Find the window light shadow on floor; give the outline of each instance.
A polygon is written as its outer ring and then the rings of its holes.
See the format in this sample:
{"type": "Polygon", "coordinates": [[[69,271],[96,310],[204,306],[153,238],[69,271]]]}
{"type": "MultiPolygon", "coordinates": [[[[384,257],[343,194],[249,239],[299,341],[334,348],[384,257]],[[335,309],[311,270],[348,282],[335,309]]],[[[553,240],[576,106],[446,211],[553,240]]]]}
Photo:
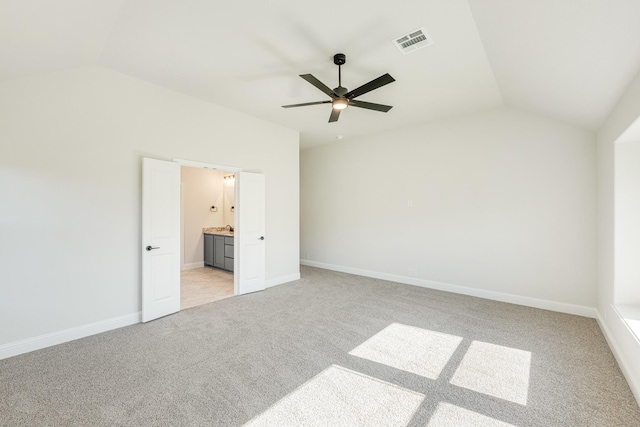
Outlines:
{"type": "Polygon", "coordinates": [[[523,405],[527,403],[531,357],[530,352],[488,343],[473,340],[451,380],[451,384],[488,395],[523,405]]]}
{"type": "Polygon", "coordinates": [[[480,426],[485,427],[516,427],[511,424],[504,422],[495,419],[460,407],[452,404],[441,402],[436,409],[427,426],[428,427],[476,427],[480,426]]]}
{"type": "Polygon", "coordinates": [[[436,380],[463,339],[461,337],[397,323],[393,323],[354,349],[349,354],[431,379],[436,380]]]}
{"type": "Polygon", "coordinates": [[[297,426],[301,425],[334,426],[353,426],[376,425],[404,427],[409,423],[424,399],[424,395],[333,364],[249,422],[244,426],[297,426]]]}
{"type": "MultiPolygon", "coordinates": [[[[392,323],[349,352],[350,355],[421,376],[426,381],[439,381],[455,389],[476,391],[478,399],[489,396],[526,406],[528,394],[531,359],[531,352],[479,341],[472,341],[450,379],[439,378],[463,340],[462,337],[397,323],[392,323]]],[[[336,365],[331,365],[249,422],[246,426],[300,425],[347,426],[405,426],[410,423],[425,400],[425,395],[391,383],[336,365]]],[[[510,424],[447,402],[439,402],[426,427],[460,427],[469,426],[514,427],[510,424]]]]}

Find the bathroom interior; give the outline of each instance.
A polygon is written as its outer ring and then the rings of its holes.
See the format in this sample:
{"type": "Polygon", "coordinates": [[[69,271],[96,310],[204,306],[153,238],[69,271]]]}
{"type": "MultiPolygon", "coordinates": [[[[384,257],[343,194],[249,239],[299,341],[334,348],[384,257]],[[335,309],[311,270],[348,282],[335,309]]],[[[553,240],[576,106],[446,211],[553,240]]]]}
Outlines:
{"type": "Polygon", "coordinates": [[[235,177],[234,172],[181,166],[181,310],[234,296],[233,254],[235,217],[235,177]]]}

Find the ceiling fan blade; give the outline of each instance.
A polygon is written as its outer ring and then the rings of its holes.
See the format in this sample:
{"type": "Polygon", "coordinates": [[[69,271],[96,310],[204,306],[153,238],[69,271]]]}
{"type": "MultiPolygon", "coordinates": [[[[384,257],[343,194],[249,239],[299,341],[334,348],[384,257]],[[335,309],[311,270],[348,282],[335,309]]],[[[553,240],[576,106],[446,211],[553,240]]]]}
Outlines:
{"type": "Polygon", "coordinates": [[[325,104],[333,102],[329,100],[326,101],[321,101],[304,103],[296,104],[285,105],[281,107],[283,108],[288,108],[305,106],[314,105],[325,104]]]}
{"type": "Polygon", "coordinates": [[[329,123],[338,121],[338,120],[340,113],[343,110],[333,109],[332,107],[332,111],[329,119],[329,123]]]}
{"type": "Polygon", "coordinates": [[[344,96],[350,100],[363,94],[369,92],[385,85],[391,83],[395,81],[395,79],[387,73],[382,76],[367,83],[351,91],[344,95],[344,96]]]}
{"type": "Polygon", "coordinates": [[[350,106],[358,107],[377,111],[383,112],[387,112],[393,107],[391,106],[380,104],[367,102],[356,100],[351,100],[349,103],[350,106]]]}
{"type": "Polygon", "coordinates": [[[335,94],[332,89],[331,89],[312,75],[310,74],[304,74],[299,76],[301,77],[332,98],[339,96],[335,94]]]}

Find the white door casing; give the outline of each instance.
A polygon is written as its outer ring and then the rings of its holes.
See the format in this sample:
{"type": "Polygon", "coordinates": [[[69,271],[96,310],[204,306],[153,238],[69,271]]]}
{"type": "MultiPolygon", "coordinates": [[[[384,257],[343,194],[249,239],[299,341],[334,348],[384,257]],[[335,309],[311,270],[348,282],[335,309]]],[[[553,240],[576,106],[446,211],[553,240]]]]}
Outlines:
{"type": "Polygon", "coordinates": [[[266,214],[265,203],[265,178],[264,174],[245,172],[236,172],[237,196],[236,200],[237,212],[237,243],[238,249],[236,255],[238,262],[236,266],[237,282],[237,288],[235,294],[239,295],[264,290],[266,277],[265,268],[266,264],[265,255],[265,218],[266,214]]]}
{"type": "Polygon", "coordinates": [[[142,321],[145,322],[180,311],[180,164],[148,158],[143,158],[142,221],[142,321]]]}

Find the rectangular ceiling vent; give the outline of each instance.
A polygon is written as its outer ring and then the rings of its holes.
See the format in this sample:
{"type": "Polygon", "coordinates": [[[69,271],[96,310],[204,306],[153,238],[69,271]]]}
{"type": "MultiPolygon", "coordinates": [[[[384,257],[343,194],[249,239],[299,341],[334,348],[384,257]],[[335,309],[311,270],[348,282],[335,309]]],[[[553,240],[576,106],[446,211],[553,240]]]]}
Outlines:
{"type": "Polygon", "coordinates": [[[399,37],[393,40],[393,42],[403,54],[407,54],[414,51],[427,46],[433,44],[433,41],[427,33],[424,27],[421,28],[399,37]]]}

